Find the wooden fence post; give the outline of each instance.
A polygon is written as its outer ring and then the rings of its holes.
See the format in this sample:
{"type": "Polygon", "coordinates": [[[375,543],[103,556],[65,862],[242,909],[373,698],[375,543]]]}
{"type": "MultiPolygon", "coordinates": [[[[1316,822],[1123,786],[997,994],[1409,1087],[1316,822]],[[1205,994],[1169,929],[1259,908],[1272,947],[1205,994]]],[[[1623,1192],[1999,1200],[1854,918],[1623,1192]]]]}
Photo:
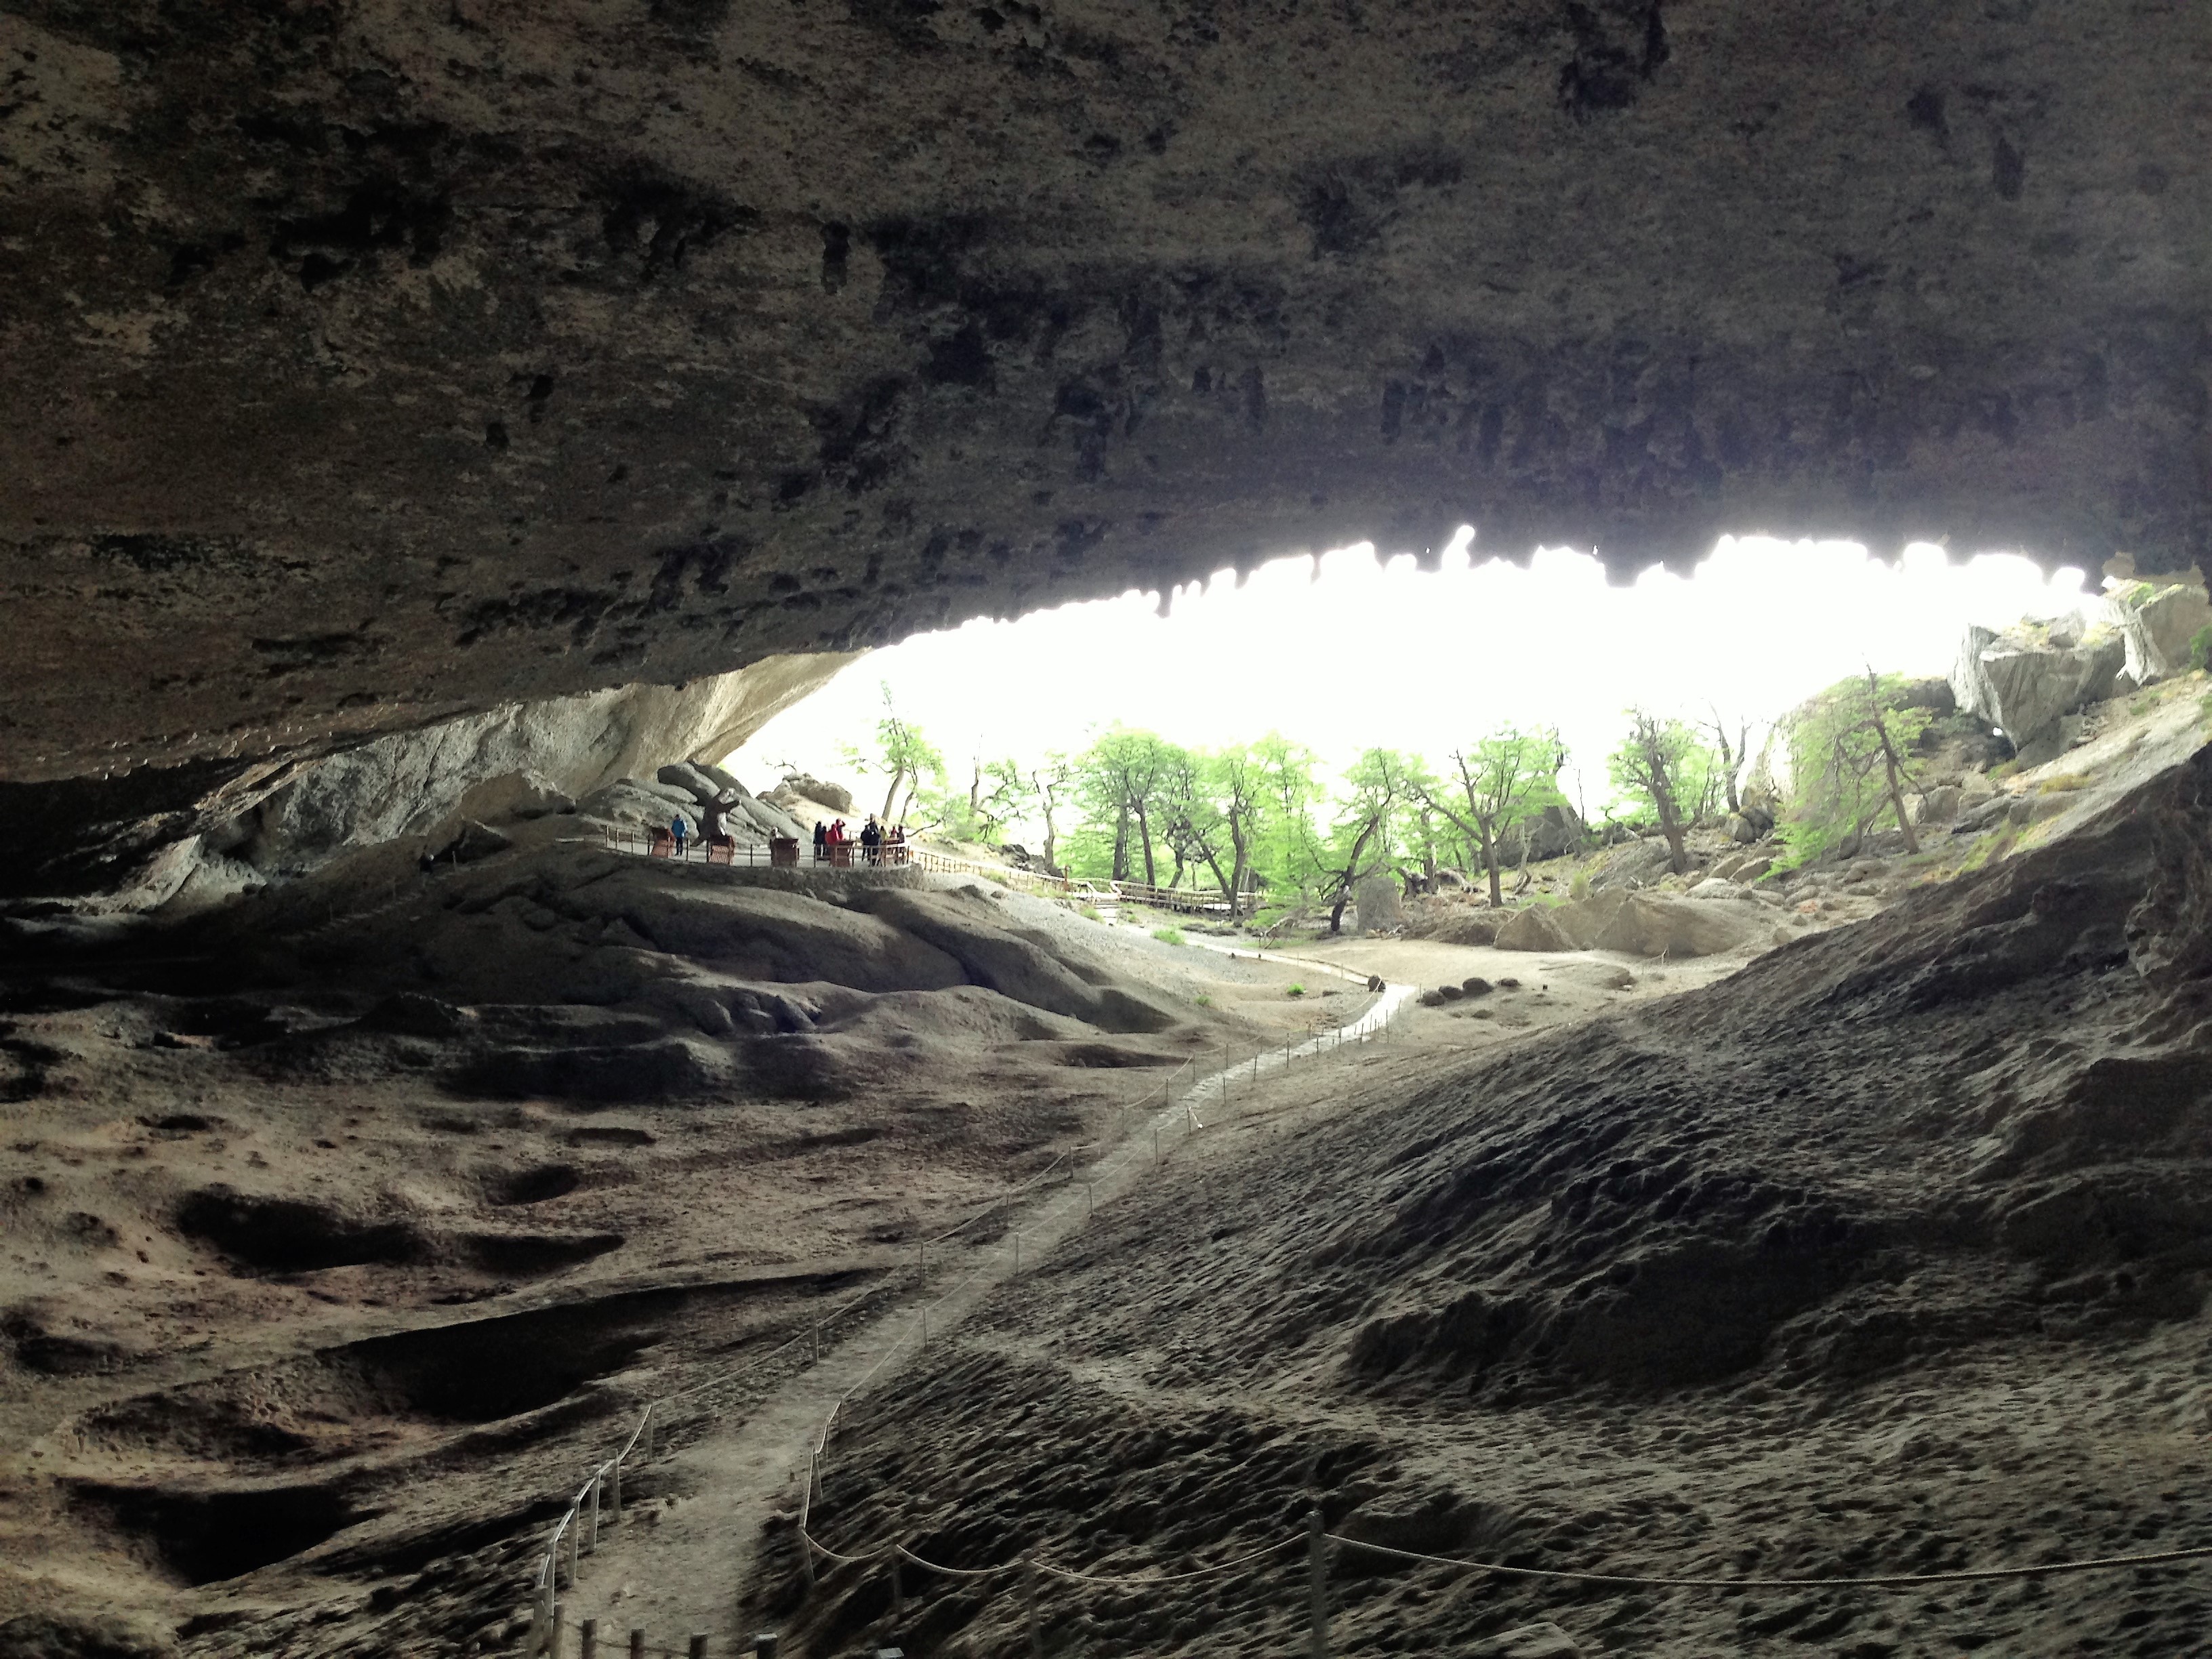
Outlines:
{"type": "Polygon", "coordinates": [[[690,1636],[689,1643],[689,1659],[706,1659],[708,1638],[706,1634],[695,1633],[690,1636]]]}
{"type": "Polygon", "coordinates": [[[1309,1512],[1309,1584],[1310,1620],[1309,1659],[1329,1659],[1327,1545],[1322,1511],[1317,1506],[1309,1512]]]}
{"type": "Polygon", "coordinates": [[[586,1619],[580,1625],[580,1659],[598,1659],[598,1620],[586,1619]]]}
{"type": "Polygon", "coordinates": [[[645,1632],[641,1628],[634,1628],[630,1630],[629,1637],[629,1659],[645,1659],[645,1632]]]}

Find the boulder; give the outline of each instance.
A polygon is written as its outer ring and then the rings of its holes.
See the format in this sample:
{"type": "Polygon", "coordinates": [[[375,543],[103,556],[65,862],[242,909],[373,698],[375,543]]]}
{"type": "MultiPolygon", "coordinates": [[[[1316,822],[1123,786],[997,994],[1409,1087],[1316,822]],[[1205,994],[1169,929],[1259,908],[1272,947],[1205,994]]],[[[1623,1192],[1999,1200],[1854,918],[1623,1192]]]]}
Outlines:
{"type": "Polygon", "coordinates": [[[1775,860],[1771,855],[1749,860],[1739,866],[1734,873],[1733,879],[1741,884],[1747,886],[1758,881],[1772,869],[1775,860]]]}
{"type": "Polygon", "coordinates": [[[1747,802],[1742,811],[1729,817],[1727,828],[1731,839],[1739,843],[1747,845],[1757,842],[1772,832],[1776,821],[1773,812],[1762,806],[1755,806],[1747,802]]]}
{"type": "Polygon", "coordinates": [[[1954,665],[1950,683],[1960,709],[1996,726],[2021,753],[2048,747],[2054,756],[2061,745],[2058,723],[2062,715],[2112,695],[2128,656],[2120,631],[2101,627],[2080,633],[2062,627],[2061,635],[2078,641],[2064,647],[2053,643],[2049,623],[2024,623],[2002,633],[1978,626],[1968,629],[1954,665]]]}
{"type": "Polygon", "coordinates": [[[2188,584],[2154,589],[2149,583],[2140,583],[2107,597],[2104,615],[2120,632],[2125,652],[2124,673],[2138,686],[2186,671],[2192,666],[2192,642],[2197,635],[2212,625],[2212,603],[2203,587],[2188,584]]]}
{"type": "Polygon", "coordinates": [[[1959,786],[1938,786],[1907,800],[1908,813],[1914,823],[1937,826],[1948,825],[1956,819],[1960,810],[1962,793],[1959,786]]]}
{"type": "Polygon", "coordinates": [[[1656,837],[1631,842],[1616,850],[1591,870],[1591,887],[1597,891],[1639,887],[1656,882],[1670,869],[1671,853],[1663,837],[1656,837]]]}
{"type": "Polygon", "coordinates": [[[854,796],[848,787],[802,773],[786,774],[779,788],[770,794],[779,796],[787,793],[823,805],[839,814],[850,814],[854,809],[854,796]]]}
{"type": "Polygon", "coordinates": [[[727,787],[710,775],[706,769],[694,763],[681,762],[661,765],[654,775],[658,783],[688,793],[699,805],[729,804],[743,793],[732,780],[727,787]]]}
{"type": "Polygon", "coordinates": [[[1364,878],[1355,884],[1354,897],[1359,931],[1364,933],[1403,926],[1404,917],[1397,879],[1386,874],[1364,878]]]}
{"type": "Polygon", "coordinates": [[[1534,860],[1547,860],[1578,852],[1584,844],[1588,829],[1571,808],[1561,804],[1553,804],[1520,826],[1528,845],[1528,857],[1534,860]]]}
{"type": "Polygon", "coordinates": [[[1650,957],[1695,957],[1734,950],[1749,942],[1756,917],[1687,900],[1617,890],[1554,908],[1533,907],[1515,915],[1497,937],[1498,948],[1530,951],[1601,950],[1650,957]]]}
{"type": "Polygon", "coordinates": [[[1560,913],[1575,906],[1553,908],[1540,905],[1526,908],[1512,915],[1498,931],[1494,942],[1497,948],[1517,951],[1570,951],[1581,948],[1563,927],[1559,918],[1560,913]]]}

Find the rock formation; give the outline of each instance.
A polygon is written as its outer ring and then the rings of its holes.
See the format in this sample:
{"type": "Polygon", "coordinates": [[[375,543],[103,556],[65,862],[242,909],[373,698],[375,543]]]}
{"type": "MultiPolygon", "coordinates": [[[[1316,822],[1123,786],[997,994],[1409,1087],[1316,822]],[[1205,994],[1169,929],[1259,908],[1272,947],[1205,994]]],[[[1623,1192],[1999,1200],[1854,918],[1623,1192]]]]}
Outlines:
{"type": "Polygon", "coordinates": [[[1959,708],[1997,727],[2031,765],[2051,758],[2064,747],[2059,722],[2063,715],[2111,696],[2127,660],[2127,647],[2118,631],[2104,624],[2088,629],[2077,614],[2046,623],[2027,621],[2002,631],[1970,626],[1959,650],[1949,683],[1959,708]]]}
{"type": "Polygon", "coordinates": [[[488,799],[468,803],[470,791],[495,781],[502,797],[528,787],[580,797],[676,756],[714,762],[733,750],[776,713],[817,689],[851,659],[818,654],[775,659],[678,687],[641,685],[500,708],[384,738],[303,765],[236,763],[189,769],[145,768],[121,778],[46,788],[0,786],[18,810],[10,860],[0,869],[0,895],[62,893],[121,885],[126,902],[143,907],[167,900],[221,859],[228,884],[312,868],[343,849],[435,833],[453,816],[483,817],[506,810],[488,799]]]}
{"type": "Polygon", "coordinates": [[[2204,555],[2203,336],[2212,167],[2191,124],[2210,21],[2202,8],[2141,1],[2063,14],[1953,0],[1773,24],[1759,0],[1512,0],[1478,9],[1363,5],[1250,15],[1191,0],[1147,9],[894,3],[736,8],[715,0],[516,9],[489,0],[218,8],[8,0],[0,224],[11,316],[0,375],[0,602],[9,618],[0,778],[22,783],[166,773],[165,805],[209,793],[216,769],[621,683],[684,683],[785,652],[848,648],[976,613],[1004,613],[1371,537],[1387,551],[1435,550],[1465,520],[1490,551],[1595,544],[1618,571],[1698,556],[1721,531],[1952,539],[2059,561],[2125,545],[2148,573],[2204,555]]]}

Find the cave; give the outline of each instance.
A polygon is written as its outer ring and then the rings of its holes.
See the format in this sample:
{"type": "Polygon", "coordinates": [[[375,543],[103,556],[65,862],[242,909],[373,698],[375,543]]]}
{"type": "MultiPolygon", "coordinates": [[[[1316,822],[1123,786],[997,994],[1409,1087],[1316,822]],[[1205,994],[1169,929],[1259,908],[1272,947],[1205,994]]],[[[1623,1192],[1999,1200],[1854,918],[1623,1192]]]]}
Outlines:
{"type": "MultiPolygon", "coordinates": [[[[2212,606],[2211,10],[2137,0],[2072,10],[1968,0],[1778,14],[1749,0],[1498,0],[1493,4],[688,0],[207,8],[6,0],[0,15],[0,259],[14,303],[0,372],[0,1321],[23,1449],[0,1457],[0,1592],[87,1650],[328,1653],[376,1640],[520,1643],[538,1532],[655,1401],[672,1403],[650,1490],[747,1516],[743,1583],[702,1601],[682,1525],[614,1539],[658,1646],[705,1617],[782,1621],[791,1649],[1017,1643],[1040,1614],[951,1576],[1042,1556],[1151,1579],[1322,1519],[1349,1645],[1489,1653],[1709,1652],[1778,1636],[1887,1656],[1923,1631],[1956,1650],[2176,1652],[2202,1608],[2206,1206],[2212,606]],[[1416,613],[1474,562],[1588,557],[1624,593],[1756,536],[1808,567],[1839,541],[1902,567],[2009,555],[2084,580],[2082,614],[1976,618],[1949,677],[1866,664],[1881,798],[1807,840],[1716,706],[1727,809],[1617,822],[1554,790],[1504,869],[1490,821],[1388,869],[1324,824],[1342,879],[1299,892],[1214,820],[1112,825],[1046,789],[1042,836],[809,859],[805,831],[873,808],[807,756],[746,749],[860,659],[949,629],[1140,595],[1147,613],[1370,555],[1416,613]],[[899,1540],[933,1559],[900,1590],[798,1538],[765,1477],[811,1368],[863,1330],[896,1356],[820,1436],[822,1550],[899,1540]],[[331,1486],[254,1484],[214,1438],[102,1436],[113,1401],[209,1388],[248,1448],[346,1443],[358,1466],[331,1486]],[[472,1552],[337,1606],[283,1564],[387,1510],[472,1552]],[[2154,1551],[2130,1573],[1828,1595],[1771,1585],[2154,1551]],[[1463,1567],[1387,1551],[1599,1574],[1583,1590],[1446,1594],[1463,1567]],[[983,1286],[927,1345],[888,1334],[946,1262],[983,1286]],[[118,1637],[55,1564],[120,1543],[118,1637]],[[1999,657],[2075,676],[2017,722],[1992,714],[1999,657]],[[1624,1593],[1607,1570],[1761,1580],[1715,1601],[1624,1593]],[[221,1586],[266,1569],[258,1636],[221,1586]],[[262,1384],[294,1361],[320,1368],[312,1400],[262,1384]]],[[[1044,1626],[1072,1652],[1307,1638],[1307,1610],[1263,1588],[1204,1605],[1166,1588],[1081,1606],[1062,1580],[1044,1626]]],[[[1255,639],[1286,706],[1370,690],[1255,639]]],[[[1561,605],[1494,624],[1565,644],[1582,619],[1561,605]]],[[[978,657],[963,693],[979,711],[1024,699],[978,657]]],[[[1455,662],[1491,648],[1474,627],[1417,649],[1455,662]]]]}

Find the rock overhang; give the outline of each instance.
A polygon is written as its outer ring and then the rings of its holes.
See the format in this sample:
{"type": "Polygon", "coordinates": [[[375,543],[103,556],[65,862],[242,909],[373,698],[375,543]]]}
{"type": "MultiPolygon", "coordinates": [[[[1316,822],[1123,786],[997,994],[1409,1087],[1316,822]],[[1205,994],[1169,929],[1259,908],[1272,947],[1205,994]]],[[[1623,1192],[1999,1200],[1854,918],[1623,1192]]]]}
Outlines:
{"type": "Polygon", "coordinates": [[[1003,614],[1358,540],[1423,553],[1472,522],[1486,552],[1594,545],[1616,570],[1692,561],[1729,530],[2021,549],[2054,565],[2130,550],[2146,572],[2201,559],[2212,542],[2207,334],[2212,194],[2201,144],[2212,14],[2139,2],[2055,18],[1964,3],[1783,19],[1747,0],[1589,0],[1227,11],[1212,5],[814,3],[304,4],[221,14],[11,0],[0,27],[15,111],[0,128],[0,257],[16,298],[0,404],[0,580],[11,622],[0,776],[23,783],[268,753],[301,754],[501,704],[630,681],[678,682],[785,652],[850,648],[979,613],[1003,614]]]}

